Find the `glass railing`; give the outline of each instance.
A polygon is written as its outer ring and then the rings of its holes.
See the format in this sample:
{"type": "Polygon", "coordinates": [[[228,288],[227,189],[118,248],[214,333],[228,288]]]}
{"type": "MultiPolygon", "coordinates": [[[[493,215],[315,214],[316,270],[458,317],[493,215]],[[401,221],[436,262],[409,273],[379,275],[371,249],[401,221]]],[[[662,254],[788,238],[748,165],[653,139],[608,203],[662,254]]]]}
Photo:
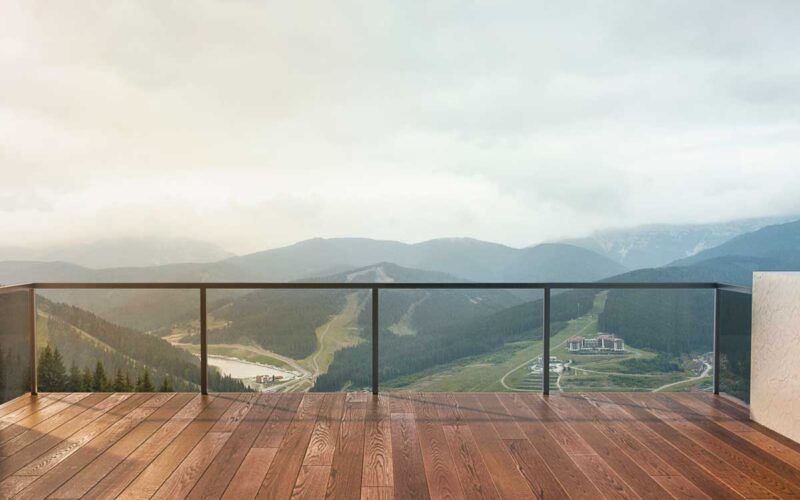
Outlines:
{"type": "Polygon", "coordinates": [[[752,295],[746,291],[727,289],[718,289],[718,300],[719,304],[717,353],[719,357],[719,392],[728,394],[748,404],[750,400],[751,341],[752,295]]]}
{"type": "Polygon", "coordinates": [[[26,289],[0,289],[0,404],[10,400],[30,391],[31,386],[31,372],[30,368],[31,350],[31,291],[26,289]]]}
{"type": "Polygon", "coordinates": [[[342,283],[43,283],[28,285],[21,291],[0,294],[0,324],[4,364],[12,351],[23,360],[3,382],[10,398],[30,386],[30,314],[30,290],[37,291],[35,386],[41,391],[148,391],[257,392],[416,391],[476,392],[713,391],[715,387],[745,401],[749,379],[749,296],[744,289],[711,283],[437,283],[359,282],[357,276],[342,283]]]}

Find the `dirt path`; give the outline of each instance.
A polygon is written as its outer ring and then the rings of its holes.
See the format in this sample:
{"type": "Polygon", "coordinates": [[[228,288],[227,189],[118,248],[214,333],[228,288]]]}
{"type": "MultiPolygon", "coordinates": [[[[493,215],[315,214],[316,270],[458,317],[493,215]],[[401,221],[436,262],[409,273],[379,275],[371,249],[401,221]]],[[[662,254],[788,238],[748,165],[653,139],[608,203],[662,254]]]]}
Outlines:
{"type": "Polygon", "coordinates": [[[712,369],[712,365],[704,361],[703,362],[705,367],[703,372],[700,375],[683,380],[674,383],[666,384],[662,386],[652,390],[652,392],[660,392],[670,387],[690,382],[699,380],[708,376],[709,373],[712,369]]]}

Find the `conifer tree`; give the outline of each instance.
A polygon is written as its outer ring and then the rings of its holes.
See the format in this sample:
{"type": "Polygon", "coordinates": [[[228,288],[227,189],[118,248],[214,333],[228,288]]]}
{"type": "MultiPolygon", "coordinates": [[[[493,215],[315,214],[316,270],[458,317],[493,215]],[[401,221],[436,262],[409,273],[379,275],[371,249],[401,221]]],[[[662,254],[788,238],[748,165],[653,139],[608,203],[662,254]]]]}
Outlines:
{"type": "Polygon", "coordinates": [[[109,387],[109,382],[105,373],[104,367],[101,361],[97,361],[97,362],[92,382],[92,387],[93,391],[98,392],[104,392],[108,391],[109,387]]]}
{"type": "Polygon", "coordinates": [[[149,370],[145,367],[143,374],[137,379],[136,390],[138,392],[154,392],[155,389],[150,379],[149,370]]]}
{"type": "Polygon", "coordinates": [[[70,367],[69,374],[69,390],[77,392],[83,390],[82,387],[81,374],[79,369],[77,365],[73,359],[70,367]]]}
{"type": "Polygon", "coordinates": [[[126,392],[132,392],[134,389],[129,373],[126,370],[125,375],[125,382],[126,392]]]}
{"type": "Polygon", "coordinates": [[[173,392],[173,388],[170,380],[169,377],[164,377],[164,378],[161,385],[159,389],[160,392],[173,392]]]}
{"type": "Polygon", "coordinates": [[[61,355],[57,348],[55,350],[48,345],[40,350],[39,359],[39,363],[37,368],[38,384],[41,391],[48,392],[58,392],[66,389],[67,381],[66,369],[65,369],[61,355]]]}
{"type": "Polygon", "coordinates": [[[115,392],[127,392],[125,381],[125,375],[123,372],[122,368],[118,368],[116,374],[112,389],[115,392]]]}
{"type": "Polygon", "coordinates": [[[91,370],[87,366],[84,370],[81,381],[81,392],[93,392],[93,380],[94,378],[91,370]]]}

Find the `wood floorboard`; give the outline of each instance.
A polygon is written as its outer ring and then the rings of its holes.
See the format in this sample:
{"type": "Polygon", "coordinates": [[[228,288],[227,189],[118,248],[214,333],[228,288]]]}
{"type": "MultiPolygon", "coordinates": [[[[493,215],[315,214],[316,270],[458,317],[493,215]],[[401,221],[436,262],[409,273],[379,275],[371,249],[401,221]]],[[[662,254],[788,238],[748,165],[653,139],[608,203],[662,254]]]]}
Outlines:
{"type": "Polygon", "coordinates": [[[271,498],[452,499],[549,498],[566,499],[639,498],[713,499],[722,498],[800,498],[800,445],[748,420],[746,407],[708,394],[593,393],[544,396],[528,393],[400,393],[278,394],[234,393],[205,396],[184,393],[130,394],[63,394],[22,395],[0,407],[0,498],[153,498],[234,499],[271,498]]]}
{"type": "Polygon", "coordinates": [[[352,397],[348,394],[345,399],[343,415],[335,447],[333,459],[325,494],[325,498],[357,498],[360,494],[363,471],[366,409],[368,404],[365,398],[357,397],[352,397]]]}
{"type": "Polygon", "coordinates": [[[83,496],[118,465],[126,459],[140,445],[195,397],[192,393],[182,393],[176,395],[151,414],[126,435],[81,470],[51,495],[50,498],[79,498],[83,496]]]}

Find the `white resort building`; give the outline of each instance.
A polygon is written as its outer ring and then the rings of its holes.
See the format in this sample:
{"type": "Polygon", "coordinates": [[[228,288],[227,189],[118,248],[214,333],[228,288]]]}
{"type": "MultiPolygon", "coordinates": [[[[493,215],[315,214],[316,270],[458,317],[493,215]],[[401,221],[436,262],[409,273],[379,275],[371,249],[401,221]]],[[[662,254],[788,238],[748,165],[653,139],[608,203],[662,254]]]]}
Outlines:
{"type": "Polygon", "coordinates": [[[570,353],[585,354],[595,354],[599,353],[616,354],[620,354],[625,352],[624,340],[614,334],[600,333],[596,338],[587,338],[580,336],[573,336],[568,341],[568,349],[570,353]]]}

